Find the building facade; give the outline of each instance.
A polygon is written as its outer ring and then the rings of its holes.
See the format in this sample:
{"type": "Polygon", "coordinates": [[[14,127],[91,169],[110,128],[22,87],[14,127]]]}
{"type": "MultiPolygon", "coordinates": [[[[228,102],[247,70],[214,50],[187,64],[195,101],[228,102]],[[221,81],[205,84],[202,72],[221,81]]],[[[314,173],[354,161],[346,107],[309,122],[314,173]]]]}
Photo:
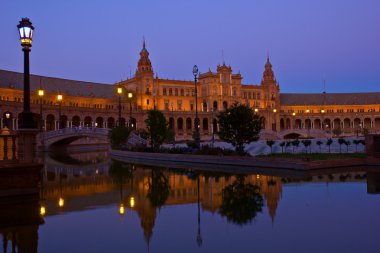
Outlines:
{"type": "MultiPolygon", "coordinates": [[[[282,94],[268,56],[260,84],[243,84],[240,72],[234,74],[231,67],[224,63],[217,66],[216,71],[209,70],[200,74],[197,83],[197,105],[195,95],[195,82],[160,78],[155,74],[144,40],[135,75],[130,79],[113,84],[104,84],[69,80],[31,75],[31,108],[33,112],[40,114],[42,104],[42,113],[41,128],[46,131],[56,130],[63,127],[97,127],[110,128],[116,125],[118,118],[118,100],[122,105],[122,120],[136,129],[144,128],[148,110],[155,108],[163,112],[176,136],[177,140],[191,139],[194,128],[195,111],[197,106],[200,122],[201,139],[210,139],[218,129],[216,115],[236,102],[250,106],[262,119],[263,125],[262,138],[327,137],[332,134],[334,128],[340,128],[345,135],[360,134],[365,129],[370,132],[380,131],[380,92],[362,93],[282,94]],[[39,97],[37,91],[40,87],[45,91],[43,97],[39,97]],[[117,87],[123,87],[125,91],[121,95],[117,93],[117,87]],[[133,93],[132,98],[125,96],[127,92],[133,93]],[[63,100],[58,100],[58,95],[62,95],[63,100]]],[[[23,74],[0,69],[0,104],[1,128],[17,129],[19,115],[22,111],[23,83],[23,74]]]]}

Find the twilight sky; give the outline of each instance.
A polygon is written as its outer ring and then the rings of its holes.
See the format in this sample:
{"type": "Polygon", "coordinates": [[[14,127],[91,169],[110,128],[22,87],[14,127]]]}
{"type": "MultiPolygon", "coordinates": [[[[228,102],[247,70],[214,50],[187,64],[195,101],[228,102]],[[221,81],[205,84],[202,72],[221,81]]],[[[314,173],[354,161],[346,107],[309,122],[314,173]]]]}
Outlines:
{"type": "Polygon", "coordinates": [[[16,26],[22,17],[29,17],[36,29],[31,55],[31,73],[48,76],[87,81],[111,83],[125,79],[135,71],[144,35],[154,70],[160,78],[192,80],[192,66],[196,63],[202,73],[209,69],[215,70],[218,63],[222,63],[222,49],[226,63],[231,65],[235,73],[240,70],[245,84],[256,84],[260,82],[268,51],[282,92],[323,92],[323,79],[326,79],[326,92],[380,91],[380,0],[320,0],[316,1],[298,0],[186,0],[66,0],[62,1],[42,0],[0,0],[0,69],[23,72],[23,59],[16,26]]]}

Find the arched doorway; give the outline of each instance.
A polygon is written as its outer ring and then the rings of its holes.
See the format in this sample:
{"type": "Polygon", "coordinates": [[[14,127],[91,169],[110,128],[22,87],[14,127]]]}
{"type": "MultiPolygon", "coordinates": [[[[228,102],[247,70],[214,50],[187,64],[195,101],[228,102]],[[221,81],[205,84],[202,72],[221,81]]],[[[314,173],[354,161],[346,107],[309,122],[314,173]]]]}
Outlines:
{"type": "Polygon", "coordinates": [[[80,117],[78,116],[73,116],[72,119],[72,126],[77,127],[81,126],[80,125],[80,117]]]}
{"type": "Polygon", "coordinates": [[[130,126],[132,130],[136,130],[137,126],[136,123],[136,119],[134,118],[132,118],[130,119],[131,123],[130,121],[131,125],[132,126],[130,126]]]}
{"type": "Polygon", "coordinates": [[[205,101],[203,101],[202,106],[202,110],[203,112],[207,112],[207,102],[205,101]]]}
{"type": "Polygon", "coordinates": [[[96,118],[96,122],[95,126],[98,128],[103,128],[103,121],[104,123],[103,117],[98,117],[96,118]]]}
{"type": "Polygon", "coordinates": [[[13,114],[11,112],[7,111],[5,112],[4,112],[2,117],[3,123],[3,128],[7,127],[8,129],[12,129],[14,128],[13,121],[13,114]]]}
{"type": "Polygon", "coordinates": [[[192,121],[190,117],[189,116],[186,120],[186,129],[187,131],[191,131],[192,129],[192,121]]]}
{"type": "Polygon", "coordinates": [[[206,118],[204,118],[202,123],[202,127],[203,131],[208,132],[208,119],[206,118]]]}
{"type": "Polygon", "coordinates": [[[345,118],[343,122],[343,128],[348,129],[351,127],[351,120],[349,118],[345,118]]]}
{"type": "Polygon", "coordinates": [[[214,101],[213,104],[213,111],[217,111],[218,109],[218,105],[217,101],[214,101]]]}
{"type": "Polygon", "coordinates": [[[86,116],[84,119],[84,126],[87,127],[91,127],[92,125],[92,118],[90,116],[86,116]]]}
{"type": "Polygon", "coordinates": [[[311,120],[310,119],[306,119],[305,122],[305,129],[311,129],[311,120]]]}
{"type": "Polygon", "coordinates": [[[285,127],[285,123],[283,118],[281,118],[280,121],[280,128],[282,131],[285,127]]]}
{"type": "Polygon", "coordinates": [[[177,128],[179,131],[183,131],[183,120],[181,117],[177,119],[177,128]]]}
{"type": "Polygon", "coordinates": [[[107,120],[107,126],[108,128],[112,128],[115,127],[115,119],[113,117],[109,117],[107,120]]]}
{"type": "Polygon", "coordinates": [[[68,127],[67,126],[68,117],[65,115],[61,115],[61,117],[59,123],[60,129],[68,127]]]}
{"type": "Polygon", "coordinates": [[[367,129],[371,128],[371,119],[369,118],[365,118],[364,121],[364,128],[368,128],[367,129]]]}
{"type": "Polygon", "coordinates": [[[223,109],[226,110],[228,109],[228,105],[227,101],[224,101],[223,104],[223,109]]]}
{"type": "Polygon", "coordinates": [[[175,118],[171,117],[169,119],[169,128],[173,130],[174,130],[174,119],[175,118]]]}
{"type": "Polygon", "coordinates": [[[297,129],[301,129],[302,124],[300,119],[296,119],[295,122],[295,128],[297,129]]]}
{"type": "Polygon", "coordinates": [[[314,128],[317,129],[321,129],[321,120],[319,119],[315,119],[314,122],[314,128]]]}
{"type": "Polygon", "coordinates": [[[46,117],[46,131],[51,131],[55,130],[55,119],[54,115],[50,114],[49,113],[46,117]]]}

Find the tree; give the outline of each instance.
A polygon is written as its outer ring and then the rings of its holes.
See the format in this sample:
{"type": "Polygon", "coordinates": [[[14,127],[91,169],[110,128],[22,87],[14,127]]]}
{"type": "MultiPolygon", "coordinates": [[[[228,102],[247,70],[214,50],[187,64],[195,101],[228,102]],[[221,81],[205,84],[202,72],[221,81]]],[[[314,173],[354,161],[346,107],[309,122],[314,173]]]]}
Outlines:
{"type": "Polygon", "coordinates": [[[259,191],[259,187],[250,183],[245,183],[245,176],[238,176],[235,182],[230,185],[226,186],[222,191],[222,203],[219,211],[221,215],[226,217],[228,221],[232,222],[236,224],[241,225],[245,224],[255,218],[257,214],[262,211],[263,204],[263,198],[259,191]]]}
{"type": "Polygon", "coordinates": [[[329,153],[331,153],[331,146],[333,142],[334,141],[330,138],[329,138],[326,143],[326,144],[329,148],[329,153]]]}
{"type": "Polygon", "coordinates": [[[152,207],[157,208],[155,207],[160,207],[165,204],[166,201],[169,196],[170,190],[169,180],[168,179],[163,172],[162,169],[156,168],[152,168],[151,171],[151,182],[150,180],[148,187],[149,185],[147,196],[152,206],[152,207]]]}
{"type": "MultiPolygon", "coordinates": [[[[315,143],[319,146],[319,150],[321,154],[322,153],[321,150],[321,146],[323,143],[323,142],[319,140],[315,143]]],[[[329,151],[330,153],[330,148],[329,151]]],[[[330,145],[331,145],[331,144],[330,143],[330,145]]],[[[330,147],[330,146],[329,145],[329,147],[330,147]]]]}
{"type": "Polygon", "coordinates": [[[310,149],[310,154],[311,152],[311,140],[302,140],[302,143],[304,146],[307,154],[307,150],[309,146],[310,149]]]}
{"type": "Polygon", "coordinates": [[[333,134],[338,137],[342,134],[342,129],[340,127],[336,127],[338,128],[333,129],[333,134]]]}
{"type": "Polygon", "coordinates": [[[346,141],[344,140],[346,139],[340,138],[339,137],[338,142],[340,146],[340,154],[341,152],[341,146],[343,143],[344,145],[346,141]]]}
{"type": "Polygon", "coordinates": [[[299,147],[300,141],[297,139],[292,141],[293,149],[293,154],[294,152],[294,146],[297,152],[298,145],[299,147]]]}
{"type": "Polygon", "coordinates": [[[273,152],[272,149],[272,147],[275,143],[275,141],[271,140],[267,140],[266,143],[270,148],[271,150],[271,154],[273,152]]]}
{"type": "Polygon", "coordinates": [[[244,144],[252,142],[258,140],[260,131],[262,126],[262,123],[258,115],[255,114],[253,110],[246,105],[236,103],[230,107],[223,112],[222,112],[217,116],[220,128],[220,131],[217,133],[220,139],[232,144],[235,148],[236,152],[243,154],[244,152],[244,144]]]}
{"type": "Polygon", "coordinates": [[[148,117],[145,121],[148,133],[149,134],[152,147],[154,150],[158,150],[167,137],[168,128],[168,124],[162,112],[158,110],[153,109],[148,111],[148,117]]]}
{"type": "Polygon", "coordinates": [[[284,141],[280,143],[279,146],[281,147],[282,151],[283,154],[284,152],[284,146],[286,145],[286,141],[285,143],[284,141]]]}
{"type": "Polygon", "coordinates": [[[357,154],[357,147],[361,142],[361,140],[353,140],[353,144],[355,144],[355,151],[357,154]]]}
{"type": "Polygon", "coordinates": [[[110,142],[112,149],[121,149],[122,145],[126,144],[130,133],[130,130],[126,127],[123,125],[121,125],[111,129],[108,134],[108,138],[110,142]]]}

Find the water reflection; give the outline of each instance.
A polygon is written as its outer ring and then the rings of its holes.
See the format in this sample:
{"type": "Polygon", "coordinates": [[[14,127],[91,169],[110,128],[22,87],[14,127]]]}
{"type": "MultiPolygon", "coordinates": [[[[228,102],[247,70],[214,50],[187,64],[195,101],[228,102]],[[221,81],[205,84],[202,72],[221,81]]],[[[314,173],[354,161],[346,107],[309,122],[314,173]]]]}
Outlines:
{"type": "Polygon", "coordinates": [[[247,176],[239,175],[231,185],[225,186],[222,190],[222,202],[219,213],[223,216],[226,216],[228,221],[241,225],[251,222],[252,219],[256,217],[257,213],[262,211],[263,203],[263,198],[261,195],[259,186],[245,181],[246,177],[247,176]]]}
{"type": "MultiPolygon", "coordinates": [[[[200,247],[205,245],[202,228],[207,228],[200,221],[207,222],[204,217],[210,214],[219,216],[231,224],[241,227],[256,226],[250,223],[254,220],[262,220],[266,216],[270,217],[272,224],[276,221],[278,207],[283,197],[283,190],[285,186],[300,186],[323,182],[327,185],[331,183],[340,184],[346,184],[352,182],[367,182],[367,193],[378,193],[380,189],[380,175],[376,170],[362,169],[358,171],[352,170],[342,173],[329,170],[326,174],[316,173],[311,173],[302,177],[297,176],[280,177],[272,175],[248,174],[230,174],[205,171],[181,170],[174,170],[166,168],[156,168],[138,165],[128,164],[117,161],[110,160],[107,152],[88,152],[84,154],[77,153],[66,159],[61,158],[67,156],[48,156],[44,158],[45,162],[41,186],[40,200],[36,199],[30,207],[16,209],[31,213],[28,219],[9,219],[16,225],[24,224],[29,229],[28,236],[20,237],[24,242],[14,240],[13,230],[9,230],[13,225],[4,226],[1,222],[0,230],[4,239],[3,248],[11,248],[9,241],[17,245],[24,243],[37,244],[39,226],[51,217],[106,207],[111,207],[115,216],[121,215],[122,219],[132,216],[138,218],[141,233],[147,245],[151,244],[154,232],[159,235],[160,231],[156,231],[155,227],[161,210],[165,207],[177,207],[185,205],[194,205],[194,229],[192,243],[200,247]]],[[[179,219],[183,214],[179,214],[172,219],[179,219]]],[[[7,217],[6,213],[0,217],[7,217]]],[[[209,236],[206,241],[212,240],[209,236]]]]}

